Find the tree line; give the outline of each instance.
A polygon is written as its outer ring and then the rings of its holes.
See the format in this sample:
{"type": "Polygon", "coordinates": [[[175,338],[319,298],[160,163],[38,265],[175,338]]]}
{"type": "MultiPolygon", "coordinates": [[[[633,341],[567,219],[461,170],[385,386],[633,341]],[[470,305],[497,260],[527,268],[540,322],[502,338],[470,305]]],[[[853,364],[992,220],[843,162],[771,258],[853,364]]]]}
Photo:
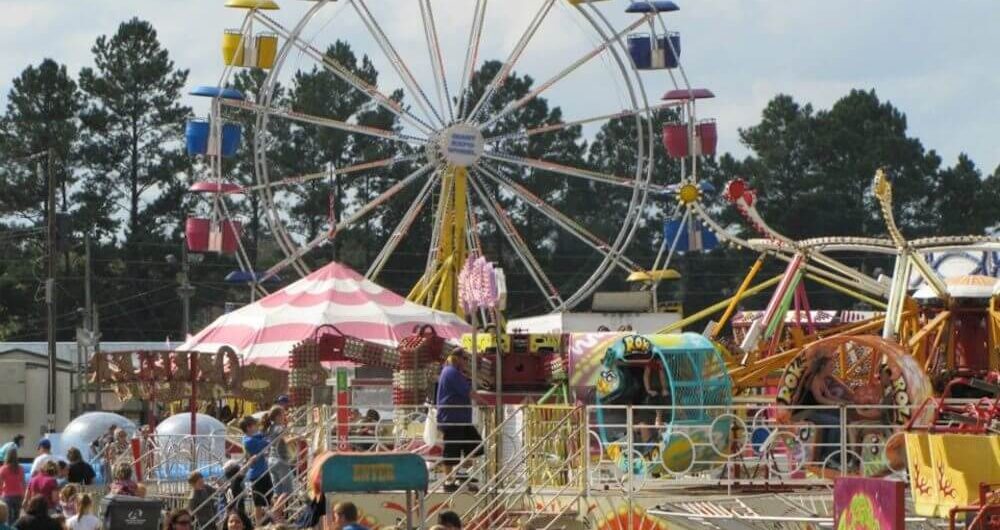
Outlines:
{"type": "MultiPolygon", "coordinates": [[[[180,255],[185,218],[209,206],[185,190],[208,170],[184,151],[184,127],[193,110],[184,104],[189,72],[175,64],[150,23],[134,18],[121,24],[115,34],[95,39],[92,64],[74,75],[52,58],[28,67],[13,80],[0,121],[0,340],[40,340],[44,338],[45,222],[49,172],[57,185],[57,210],[66,216],[59,226],[59,339],[72,340],[84,303],[85,241],[89,241],[93,299],[99,311],[103,340],[178,340],[181,327],[176,276],[180,269],[165,258],[180,255]]],[[[825,235],[882,236],[885,228],[867,190],[876,168],[887,167],[894,181],[898,219],[908,235],[981,234],[1000,228],[1000,168],[986,175],[964,154],[952,166],[908,133],[905,114],[872,91],[853,90],[828,109],[819,109],[778,94],[763,110],[759,123],[740,131],[740,139],[751,154],[741,158],[726,154],[704,160],[701,174],[720,191],[727,180],[742,176],[759,192],[759,209],[775,228],[795,238],[825,235]]],[[[347,179],[318,178],[283,188],[273,200],[291,229],[304,239],[320,235],[345,214],[379,195],[415,168],[405,149],[383,140],[273,118],[263,133],[273,176],[305,175],[396,155],[402,160],[391,167],[354,173],[347,179]]],[[[506,152],[622,175],[635,172],[635,128],[623,119],[609,121],[590,139],[576,126],[524,141],[511,140],[502,146],[506,152]]],[[[302,69],[274,89],[275,104],[309,114],[391,130],[402,130],[398,119],[322,67],[302,69]]],[[[549,276],[569,288],[585,280],[599,256],[537,211],[493,186],[486,190],[507,211],[549,276]]],[[[628,206],[630,193],[544,172],[511,168],[505,174],[601,237],[613,237],[617,228],[607,212],[628,206]]],[[[722,248],[709,253],[684,253],[673,263],[685,277],[675,285],[664,287],[665,295],[681,299],[689,313],[730,294],[755,256],[722,248]]],[[[402,218],[403,209],[389,207],[307,257],[315,265],[335,258],[364,271],[402,218]]],[[[192,330],[206,324],[229,302],[247,302],[250,290],[223,281],[236,264],[230,257],[209,255],[189,273],[196,289],[192,330]]],[[[544,300],[485,212],[473,211],[483,218],[479,235],[486,254],[506,266],[514,315],[545,311],[544,300]]],[[[231,209],[244,223],[243,240],[254,267],[265,268],[280,259],[259,194],[232,199],[231,209]]],[[[379,282],[403,294],[424,269],[431,223],[417,223],[389,262],[379,282]]],[[[673,197],[652,196],[628,255],[639,264],[651,264],[663,238],[663,222],[672,209],[673,197]]],[[[229,109],[225,119],[243,125],[244,142],[238,155],[224,164],[227,178],[246,187],[256,183],[252,141],[258,123],[251,113],[229,109]]],[[[488,137],[563,121],[562,109],[540,97],[492,126],[488,137]]],[[[339,40],[325,52],[373,86],[380,76],[370,59],[339,40]]],[[[498,110],[532,91],[534,79],[512,74],[486,110],[498,110]]],[[[252,98],[264,89],[265,71],[247,69],[234,76],[232,84],[252,98]]],[[[653,159],[656,183],[677,182],[680,166],[658,148],[653,159]]],[[[474,101],[502,66],[496,60],[482,63],[470,84],[474,101]]],[[[732,231],[747,230],[715,193],[705,199],[732,231]]],[[[870,272],[887,265],[875,257],[845,256],[848,263],[870,272]]],[[[605,289],[627,288],[619,274],[606,282],[605,289]]],[[[819,303],[844,303],[829,293],[817,293],[819,303]]],[[[654,129],[674,116],[664,110],[654,118],[654,129]]],[[[400,90],[389,95],[406,106],[408,94],[400,90]]],[[[418,189],[403,192],[401,203],[415,199],[418,189]]]]}

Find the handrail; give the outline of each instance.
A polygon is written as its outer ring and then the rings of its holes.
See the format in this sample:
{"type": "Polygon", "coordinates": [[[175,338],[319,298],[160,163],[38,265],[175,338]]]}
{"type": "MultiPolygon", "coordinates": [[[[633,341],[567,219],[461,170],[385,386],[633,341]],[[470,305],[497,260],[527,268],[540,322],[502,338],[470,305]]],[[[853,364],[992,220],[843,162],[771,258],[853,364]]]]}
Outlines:
{"type": "MultiPolygon", "coordinates": [[[[542,484],[531,484],[528,488],[511,491],[506,495],[499,495],[491,497],[492,501],[479,508],[477,512],[470,516],[471,510],[466,513],[466,520],[478,520],[487,515],[495,513],[500,514],[509,511],[514,504],[522,502],[524,497],[530,494],[534,486],[558,486],[554,478],[565,472],[568,476],[574,471],[572,463],[577,456],[583,454],[588,450],[589,446],[582,445],[577,448],[563,460],[563,464],[549,472],[547,481],[542,484]]],[[[529,517],[527,523],[534,519],[535,515],[554,515],[545,511],[570,488],[575,485],[573,481],[568,480],[562,486],[538,512],[529,517]]],[[[539,443],[545,443],[556,433],[560,432],[561,421],[539,439],[539,443]]],[[[523,459],[512,463],[512,469],[515,469],[535,455],[534,451],[522,451],[523,459]]],[[[569,435],[569,439],[581,435],[584,431],[584,423],[579,423],[569,435]]],[[[570,505],[568,502],[545,527],[547,528],[566,512],[570,505]]],[[[583,408],[577,407],[570,410],[564,419],[569,419],[575,414],[579,414],[583,408]]],[[[585,489],[581,487],[576,496],[580,496],[585,489]]]]}
{"type": "MultiPolygon", "coordinates": [[[[474,458],[473,455],[481,449],[485,450],[485,446],[486,440],[495,437],[499,438],[502,434],[504,427],[517,416],[517,414],[523,411],[528,405],[520,405],[515,411],[494,427],[492,431],[483,437],[479,445],[467,455],[460,459],[458,463],[454,465],[451,471],[437,482],[430,486],[428,491],[431,492],[438,490],[456,476],[458,471],[474,458]]],[[[488,465],[485,460],[479,464],[479,468],[474,472],[479,472],[488,465]]]]}
{"type": "MultiPolygon", "coordinates": [[[[287,417],[287,423],[277,434],[273,439],[268,441],[260,455],[271,448],[273,440],[279,438],[292,430],[297,423],[308,415],[309,407],[303,407],[294,410],[290,413],[286,411],[287,417]]],[[[245,502],[247,495],[246,483],[244,483],[243,491],[239,492],[232,501],[225,504],[225,509],[217,512],[207,523],[210,528],[213,523],[218,524],[219,518],[240,502],[245,502]]],[[[229,490],[228,485],[218,488],[215,493],[191,511],[196,514],[213,502],[217,507],[220,499],[225,498],[229,490]]],[[[248,459],[239,468],[236,475],[245,475],[246,471],[254,464],[253,459],[248,459]]],[[[272,489],[267,493],[273,493],[276,484],[272,483],[272,489]]],[[[266,472],[270,473],[272,466],[266,467],[266,472]]]]}
{"type": "MultiPolygon", "coordinates": [[[[519,458],[513,458],[502,468],[496,474],[482,489],[491,489],[500,483],[510,475],[518,471],[521,463],[527,461],[530,455],[548,441],[548,437],[560,427],[568,422],[573,416],[572,412],[582,409],[582,407],[576,407],[549,429],[549,435],[541,437],[529,447],[522,449],[519,453],[519,458]]],[[[477,515],[481,515],[484,511],[488,513],[492,512],[497,504],[508,499],[500,495],[479,495],[473,503],[465,513],[464,520],[475,520],[477,515]],[[483,506],[483,500],[489,501],[483,506]]],[[[455,493],[445,502],[452,503],[455,493]]],[[[523,494],[523,490],[514,493],[518,495],[523,494]]]]}

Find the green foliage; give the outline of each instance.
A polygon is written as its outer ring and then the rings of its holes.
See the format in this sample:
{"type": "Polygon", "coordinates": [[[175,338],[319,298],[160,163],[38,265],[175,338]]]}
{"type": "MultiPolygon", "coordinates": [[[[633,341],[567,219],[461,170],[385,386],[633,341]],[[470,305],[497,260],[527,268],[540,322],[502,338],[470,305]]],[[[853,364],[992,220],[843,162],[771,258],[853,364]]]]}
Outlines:
{"type": "Polygon", "coordinates": [[[160,46],[155,29],[147,22],[133,19],[120,25],[114,36],[99,36],[92,49],[95,67],[80,70],[80,85],[88,99],[80,115],[84,130],[81,152],[87,173],[84,188],[78,199],[93,219],[97,236],[105,237],[118,233],[119,221],[115,214],[123,204],[126,212],[124,232],[128,241],[153,240],[169,235],[161,223],[172,220],[174,229],[183,216],[181,212],[183,183],[177,177],[191,165],[182,150],[183,122],[191,110],[180,104],[181,91],[187,81],[187,70],[177,70],[167,51],[160,46]]]}
{"type": "MultiPolygon", "coordinates": [[[[188,73],[174,64],[151,25],[135,18],[122,24],[114,35],[98,37],[92,49],[95,66],[83,69],[75,82],[63,66],[49,59],[27,69],[13,81],[0,129],[0,339],[36,339],[44,335],[44,318],[38,298],[44,249],[34,224],[43,217],[46,188],[30,155],[52,152],[62,208],[72,212],[75,230],[93,235],[95,290],[105,340],[177,338],[180,322],[174,268],[164,262],[166,253],[179,254],[184,218],[208,206],[185,191],[192,181],[203,180],[210,168],[183,153],[183,129],[191,110],[180,103],[188,73]]],[[[759,191],[758,206],[768,223],[793,238],[838,235],[882,236],[885,226],[869,192],[875,169],[887,168],[894,184],[898,220],[907,236],[1000,232],[1000,167],[987,176],[964,154],[950,167],[909,133],[904,113],[871,91],[853,90],[828,109],[818,110],[787,95],[776,96],[764,109],[758,123],[739,132],[751,154],[739,160],[728,154],[699,160],[699,176],[720,191],[705,196],[705,204],[722,223],[748,237],[754,236],[720,195],[726,181],[741,176],[759,191]]],[[[640,150],[652,145],[653,182],[662,186],[679,182],[681,165],[666,157],[658,137],[661,124],[677,117],[666,109],[653,118],[610,119],[590,138],[577,125],[523,138],[519,131],[585,117],[563,115],[562,109],[539,96],[483,131],[501,151],[519,157],[544,160],[632,179],[644,169],[635,166],[640,150]],[[640,147],[636,130],[653,131],[640,147]]],[[[256,114],[224,107],[224,119],[242,124],[244,141],[237,156],[224,162],[225,178],[246,187],[257,186],[257,156],[266,155],[270,182],[416,153],[415,148],[398,142],[272,117],[261,132],[256,114]]],[[[388,167],[273,186],[273,208],[285,222],[294,245],[328,233],[335,223],[377,197],[417,167],[409,160],[388,167]]],[[[324,68],[316,65],[268,88],[266,71],[240,70],[231,83],[255,102],[270,93],[270,106],[387,130],[403,131],[401,120],[324,68]]],[[[485,167],[515,182],[605,241],[615,237],[631,200],[630,190],[511,163],[484,159],[485,167]]],[[[549,277],[567,295],[588,277],[602,257],[514,192],[480,177],[485,193],[498,201],[549,277]]],[[[756,256],[739,250],[680,254],[672,264],[685,278],[661,297],[680,297],[688,314],[731,294],[756,256]]],[[[363,271],[389,239],[418,193],[419,183],[400,192],[389,205],[341,233],[307,257],[313,267],[335,258],[363,271]]],[[[547,311],[544,297],[485,209],[476,206],[473,212],[484,253],[507,269],[512,315],[547,311]]],[[[424,271],[436,202],[434,195],[377,280],[397,292],[406,292],[424,271]]],[[[259,192],[225,198],[232,214],[244,221],[244,242],[255,268],[264,270],[283,257],[267,219],[268,208],[259,192]]],[[[248,296],[221,281],[236,265],[230,257],[210,256],[191,273],[199,292],[194,301],[195,329],[219,313],[223,302],[248,296]]],[[[663,243],[662,224],[675,210],[673,195],[650,195],[628,254],[637,263],[648,266],[663,243]]],[[[78,240],[61,269],[59,339],[72,339],[76,307],[82,304],[82,251],[78,240]]],[[[378,86],[380,76],[370,59],[338,40],[325,53],[369,84],[378,86]]],[[[495,113],[532,91],[535,79],[512,72],[486,104],[479,116],[495,113]]],[[[477,102],[503,65],[487,60],[471,78],[469,100],[477,102]]],[[[886,263],[870,256],[844,256],[851,264],[870,272],[886,263]]],[[[824,293],[812,299],[814,307],[838,306],[847,302],[824,293]]],[[[627,289],[622,271],[615,271],[603,289],[627,289]]],[[[411,93],[384,91],[403,105],[411,93]]],[[[766,267],[759,278],[780,272],[778,263],[766,267]]]]}
{"type": "Polygon", "coordinates": [[[73,172],[75,144],[78,134],[77,114],[81,106],[81,97],[76,84],[67,72],[66,67],[46,58],[37,66],[29,66],[14,80],[7,98],[6,113],[0,121],[0,151],[4,160],[0,172],[0,215],[15,215],[25,220],[38,221],[43,219],[47,195],[47,181],[38,176],[38,167],[46,168],[51,153],[57,186],[61,193],[61,208],[68,209],[68,190],[75,180],[73,172]]]}

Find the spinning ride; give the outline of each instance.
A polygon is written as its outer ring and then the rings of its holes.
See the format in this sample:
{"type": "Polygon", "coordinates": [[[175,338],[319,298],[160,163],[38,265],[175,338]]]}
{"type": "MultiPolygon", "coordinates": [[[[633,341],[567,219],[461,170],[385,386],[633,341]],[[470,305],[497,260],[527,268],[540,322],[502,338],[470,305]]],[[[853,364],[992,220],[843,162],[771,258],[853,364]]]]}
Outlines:
{"type": "Polygon", "coordinates": [[[615,270],[642,271],[623,254],[637,229],[649,192],[667,189],[654,181],[650,161],[656,140],[651,117],[658,109],[689,106],[687,78],[680,64],[680,36],[667,30],[664,14],[678,8],[672,1],[634,1],[526,0],[517,3],[462,0],[379,4],[362,0],[315,1],[293,25],[283,23],[271,12],[279,6],[270,0],[229,0],[228,6],[247,10],[241,28],[225,32],[223,50],[227,65],[218,89],[202,91],[213,97],[211,117],[197,129],[210,135],[202,151],[209,160],[210,174],[197,191],[214,194],[211,218],[199,218],[197,230],[217,234],[212,250],[233,250],[254,289],[263,293],[267,279],[288,268],[305,277],[310,271],[308,256],[342,232],[390,211],[403,212],[378,254],[368,263],[366,278],[377,278],[409,232],[423,218],[431,222],[426,265],[408,298],[436,309],[462,314],[457,294],[457,276],[468,255],[484,255],[481,239],[488,222],[530,277],[552,310],[570,308],[584,299],[615,270]],[[365,162],[304,175],[279,175],[272,162],[274,142],[268,127],[279,119],[379,141],[381,156],[365,162]],[[279,81],[296,61],[311,61],[365,97],[371,107],[388,112],[398,120],[396,128],[387,129],[284,108],[276,96],[279,81]],[[349,194],[358,193],[357,175],[373,170],[388,172],[398,167],[402,177],[374,199],[350,210],[313,238],[298,232],[283,204],[288,193],[306,182],[328,179],[349,194]],[[404,90],[406,105],[393,98],[385,87],[375,86],[314,44],[330,23],[363,29],[383,54],[404,90]],[[560,160],[544,147],[552,136],[607,123],[619,119],[634,143],[614,166],[625,170],[618,175],[583,160],[560,160]],[[265,209],[270,231],[284,258],[266,271],[256,271],[242,241],[231,236],[241,228],[231,221],[229,194],[247,194],[265,209]],[[529,214],[546,222],[545,229],[581,241],[594,255],[581,261],[582,273],[561,281],[553,280],[533,254],[539,243],[524,236],[529,214]],[[237,132],[225,121],[235,112],[253,114],[256,185],[234,189],[223,171],[222,161],[237,132]],[[549,194],[532,190],[543,179],[546,188],[601,196],[615,194],[628,206],[604,211],[599,226],[589,226],[560,212],[549,194]],[[616,102],[605,114],[529,125],[528,112],[541,95],[554,104],[583,93],[590,102],[616,102]],[[494,75],[479,80],[475,75],[491,32],[508,25],[512,11],[533,14],[494,75]],[[238,67],[259,67],[269,71],[262,90],[251,100],[226,88],[238,67]],[[578,52],[570,52],[562,65],[537,59],[548,51],[537,35],[557,30],[562,41],[581,42],[578,52]],[[662,102],[650,102],[640,71],[667,70],[675,96],[662,102]],[[450,40],[456,29],[440,35],[437,13],[466,22],[468,39],[450,40]],[[421,19],[423,38],[387,31],[402,15],[421,19]],[[518,96],[504,93],[514,71],[543,80],[518,96]],[[602,83],[589,82],[576,72],[603,65],[602,83]],[[412,60],[429,56],[429,72],[410,66],[412,60]]]}

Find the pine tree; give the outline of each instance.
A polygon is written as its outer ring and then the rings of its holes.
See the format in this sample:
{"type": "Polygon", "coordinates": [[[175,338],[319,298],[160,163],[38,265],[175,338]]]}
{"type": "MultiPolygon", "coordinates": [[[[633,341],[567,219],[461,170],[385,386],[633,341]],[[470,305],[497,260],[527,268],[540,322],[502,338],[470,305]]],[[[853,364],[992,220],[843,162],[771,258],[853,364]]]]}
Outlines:
{"type": "Polygon", "coordinates": [[[84,68],[80,74],[80,85],[87,98],[81,118],[84,127],[83,160],[88,171],[85,188],[80,198],[103,228],[118,229],[115,213],[120,209],[108,203],[116,200],[125,212],[125,236],[130,243],[164,233],[156,224],[164,214],[163,207],[146,212],[155,193],[176,183],[176,177],[190,165],[182,149],[184,120],[191,110],[178,102],[189,71],[176,68],[167,51],[160,46],[155,29],[147,22],[134,18],[120,25],[115,36],[100,36],[93,47],[95,68],[84,68]]]}
{"type": "Polygon", "coordinates": [[[45,170],[48,165],[47,157],[51,155],[56,184],[60,193],[61,210],[69,210],[68,190],[75,178],[72,169],[78,132],[77,113],[81,106],[81,97],[75,82],[68,74],[66,67],[46,58],[37,66],[29,66],[12,82],[13,86],[8,95],[6,113],[0,122],[0,151],[4,160],[0,167],[0,215],[14,214],[26,220],[39,221],[44,217],[48,186],[47,180],[37,172],[38,162],[45,170]]]}
{"type": "Polygon", "coordinates": [[[84,109],[80,113],[83,130],[81,153],[85,174],[78,198],[96,240],[104,242],[124,237],[123,246],[108,249],[108,258],[113,259],[106,272],[120,279],[101,292],[102,298],[128,300],[117,304],[115,313],[102,315],[102,327],[108,335],[134,336],[141,329],[149,336],[177,335],[172,330],[180,329],[177,299],[169,289],[150,289],[154,285],[171,284],[173,271],[163,266],[149,266],[163,262],[164,255],[179,251],[180,220],[185,216],[183,201],[190,161],[183,149],[184,120],[192,111],[179,103],[189,72],[177,68],[158,40],[156,30],[147,22],[134,18],[121,24],[114,35],[98,37],[93,47],[94,68],[82,68],[79,81],[86,98],[84,109]]]}

